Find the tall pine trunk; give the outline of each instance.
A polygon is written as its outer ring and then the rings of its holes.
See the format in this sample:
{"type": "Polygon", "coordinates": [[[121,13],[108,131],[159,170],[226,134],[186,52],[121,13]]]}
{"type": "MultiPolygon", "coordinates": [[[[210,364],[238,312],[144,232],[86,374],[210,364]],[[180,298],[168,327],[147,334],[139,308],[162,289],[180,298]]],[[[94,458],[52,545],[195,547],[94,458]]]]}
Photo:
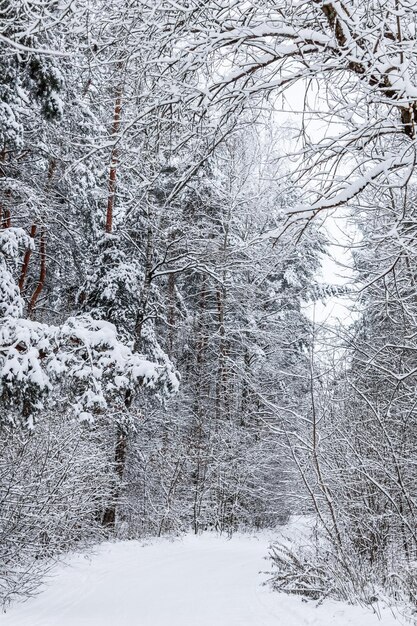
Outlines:
{"type": "MultiPolygon", "coordinates": [[[[116,188],[118,161],[119,153],[117,143],[117,135],[120,129],[121,120],[123,89],[122,82],[116,88],[112,127],[111,128],[111,136],[114,142],[111,152],[108,182],[108,194],[105,225],[105,232],[112,235],[113,229],[113,221],[116,196],[116,188]]],[[[127,429],[117,422],[116,427],[116,439],[114,455],[115,470],[119,483],[114,492],[113,500],[105,510],[102,519],[102,525],[113,530],[116,523],[117,508],[120,497],[121,489],[121,484],[123,480],[127,454],[128,434],[127,429]]],[[[130,403],[130,397],[127,396],[125,403],[127,407],[130,403]]]]}

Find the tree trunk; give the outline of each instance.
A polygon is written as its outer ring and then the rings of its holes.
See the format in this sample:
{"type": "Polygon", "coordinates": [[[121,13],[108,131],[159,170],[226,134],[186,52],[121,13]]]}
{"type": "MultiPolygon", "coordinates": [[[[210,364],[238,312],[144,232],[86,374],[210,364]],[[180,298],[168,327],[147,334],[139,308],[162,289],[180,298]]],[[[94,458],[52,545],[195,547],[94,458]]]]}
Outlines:
{"type": "Polygon", "coordinates": [[[46,236],[45,227],[42,227],[40,238],[40,273],[38,283],[32,296],[28,306],[28,317],[31,318],[33,317],[34,309],[37,301],[43,289],[45,283],[46,277],[46,236]]]}
{"type": "MultiPolygon", "coordinates": [[[[118,148],[116,144],[114,144],[111,153],[108,186],[108,196],[106,216],[105,230],[108,234],[112,233],[113,227],[113,220],[116,190],[117,171],[118,161],[118,148]]],[[[123,91],[121,83],[116,89],[116,93],[113,120],[111,131],[111,136],[116,143],[116,137],[119,131],[121,122],[122,96],[123,91]]]]}
{"type": "MultiPolygon", "coordinates": [[[[32,252],[32,248],[28,247],[25,252],[18,284],[20,292],[22,293],[24,286],[31,256],[32,252]]],[[[30,236],[33,240],[35,238],[37,230],[36,224],[33,224],[30,231],[30,236]]]]}
{"type": "Polygon", "coordinates": [[[116,441],[114,461],[115,461],[115,471],[120,482],[115,491],[113,501],[110,505],[104,512],[102,521],[102,525],[110,529],[114,529],[116,520],[116,516],[117,504],[120,497],[121,489],[121,484],[123,479],[127,453],[127,433],[125,429],[118,424],[117,427],[116,441]]]}

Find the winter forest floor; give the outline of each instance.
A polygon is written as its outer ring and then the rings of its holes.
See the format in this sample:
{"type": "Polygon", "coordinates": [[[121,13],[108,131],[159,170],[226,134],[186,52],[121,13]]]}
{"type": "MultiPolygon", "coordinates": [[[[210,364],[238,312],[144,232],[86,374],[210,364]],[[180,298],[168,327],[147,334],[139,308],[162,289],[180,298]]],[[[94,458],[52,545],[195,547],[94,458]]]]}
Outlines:
{"type": "Polygon", "coordinates": [[[260,583],[268,578],[264,572],[269,569],[269,562],[264,559],[268,549],[268,536],[251,537],[237,534],[232,540],[207,534],[202,536],[188,536],[181,540],[172,541],[160,539],[146,545],[138,541],[101,544],[91,558],[83,555],[75,555],[64,565],[58,566],[41,594],[23,604],[13,606],[7,613],[0,616],[0,626],[349,626],[399,626],[398,622],[388,609],[381,609],[381,619],[367,609],[326,600],[320,607],[315,602],[272,592],[260,583]]]}

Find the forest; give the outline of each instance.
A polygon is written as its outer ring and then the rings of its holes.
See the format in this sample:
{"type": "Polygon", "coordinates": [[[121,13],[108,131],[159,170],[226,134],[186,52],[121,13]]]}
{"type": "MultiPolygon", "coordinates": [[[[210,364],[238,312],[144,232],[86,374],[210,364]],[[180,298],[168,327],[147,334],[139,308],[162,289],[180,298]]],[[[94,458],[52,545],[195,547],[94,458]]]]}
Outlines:
{"type": "Polygon", "coordinates": [[[369,606],[379,600],[403,607],[410,617],[417,611],[417,364],[417,2],[407,0],[0,0],[0,603],[6,608],[37,594],[53,564],[101,543],[220,533],[228,537],[280,528],[295,516],[308,517],[313,529],[308,543],[274,541],[269,555],[270,588],[321,602],[326,598],[369,606]]]}

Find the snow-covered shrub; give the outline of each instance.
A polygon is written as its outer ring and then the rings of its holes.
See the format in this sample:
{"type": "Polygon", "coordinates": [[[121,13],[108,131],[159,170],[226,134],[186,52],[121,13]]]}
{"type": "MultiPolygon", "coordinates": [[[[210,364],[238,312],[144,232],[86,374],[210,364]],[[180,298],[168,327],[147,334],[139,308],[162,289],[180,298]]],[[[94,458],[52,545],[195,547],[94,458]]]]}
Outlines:
{"type": "Polygon", "coordinates": [[[290,540],[274,543],[270,548],[270,556],[273,566],[272,576],[270,582],[274,590],[296,595],[301,595],[314,600],[322,601],[327,597],[331,597],[348,602],[370,604],[378,599],[378,583],[376,578],[372,573],[372,569],[366,560],[358,558],[354,551],[350,549],[347,543],[337,549],[320,527],[316,526],[313,531],[302,535],[302,539],[296,535],[290,540]]]}
{"type": "Polygon", "coordinates": [[[317,554],[308,554],[307,550],[295,549],[283,544],[274,544],[270,549],[271,557],[273,561],[274,571],[274,575],[271,581],[272,585],[275,590],[297,595],[302,595],[317,600],[325,597],[332,589],[328,569],[318,562],[317,558],[317,554]]]}
{"type": "Polygon", "coordinates": [[[70,420],[68,415],[56,411],[46,414],[33,430],[21,429],[3,425],[0,430],[0,603],[6,604],[15,599],[24,598],[36,591],[42,582],[44,575],[58,557],[69,550],[98,541],[103,534],[99,516],[110,500],[114,481],[114,475],[102,433],[76,420],[70,420]]]}

